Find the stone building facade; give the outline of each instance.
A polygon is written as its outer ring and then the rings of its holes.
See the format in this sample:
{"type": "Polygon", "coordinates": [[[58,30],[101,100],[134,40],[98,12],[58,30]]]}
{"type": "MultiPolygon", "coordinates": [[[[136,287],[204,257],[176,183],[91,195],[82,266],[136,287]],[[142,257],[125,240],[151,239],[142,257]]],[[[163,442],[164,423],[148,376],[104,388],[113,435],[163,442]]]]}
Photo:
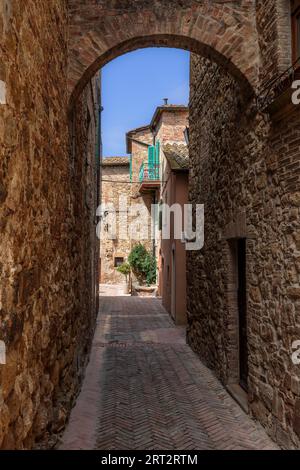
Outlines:
{"type": "Polygon", "coordinates": [[[107,157],[102,160],[101,180],[102,178],[101,193],[102,212],[100,246],[100,282],[106,284],[123,284],[125,280],[125,276],[117,271],[116,267],[126,261],[131,250],[131,240],[127,237],[123,239],[120,235],[120,224],[124,223],[126,229],[126,222],[122,222],[122,216],[120,204],[120,197],[126,197],[129,203],[131,195],[130,172],[130,162],[129,157],[107,157]],[[110,218],[115,215],[115,223],[110,218]]]}
{"type": "Polygon", "coordinates": [[[149,126],[129,131],[126,135],[127,152],[131,156],[115,157],[107,157],[102,160],[101,183],[101,196],[102,210],[101,215],[100,258],[100,282],[110,284],[125,283],[125,276],[117,271],[117,266],[127,261],[132,248],[139,243],[143,244],[149,252],[153,253],[154,242],[152,236],[153,221],[151,207],[153,200],[151,194],[141,194],[139,176],[140,168],[143,163],[147,162],[148,154],[148,149],[152,142],[152,134],[149,126]]]}
{"type": "MultiPolygon", "coordinates": [[[[127,261],[130,252],[134,245],[140,242],[156,257],[160,264],[160,238],[158,228],[158,211],[153,212],[153,205],[158,205],[161,198],[160,194],[165,186],[162,180],[164,176],[169,180],[163,164],[167,161],[164,157],[164,149],[167,145],[178,144],[185,145],[185,133],[188,123],[188,110],[185,106],[165,105],[156,109],[150,125],[131,130],[126,135],[127,152],[130,157],[107,157],[102,160],[101,183],[101,199],[102,205],[101,222],[100,264],[101,268],[100,283],[124,283],[125,277],[116,270],[117,266],[127,261]],[[154,148],[157,154],[157,174],[154,178],[149,167],[149,150],[154,148]],[[126,199],[126,206],[122,207],[121,198],[126,199]],[[144,167],[144,174],[140,172],[144,167]],[[126,218],[122,217],[126,211],[126,218]],[[115,222],[111,218],[115,216],[115,222]]],[[[162,282],[163,277],[159,273],[159,267],[157,275],[157,282],[162,282]]],[[[169,272],[169,261],[166,265],[166,273],[169,272]]],[[[164,190],[164,197],[170,192],[164,190]]],[[[169,281],[165,274],[166,286],[169,281]]],[[[178,190],[180,185],[178,177],[178,190]]],[[[184,285],[184,298],[185,296],[185,283],[184,285]]]]}
{"type": "Polygon", "coordinates": [[[79,388],[87,359],[95,321],[97,306],[97,248],[95,227],[96,183],[95,149],[97,96],[94,80],[88,84],[74,108],[73,117],[67,115],[68,102],[67,87],[67,3],[60,0],[48,2],[26,1],[26,5],[8,0],[0,1],[0,79],[5,86],[0,106],[0,247],[0,339],[6,346],[6,364],[0,364],[0,449],[29,449],[62,429],[79,388]]]}
{"type": "MultiPolygon", "coordinates": [[[[163,287],[165,284],[165,294],[171,287],[171,263],[170,259],[171,253],[171,241],[169,240],[164,245],[166,252],[166,262],[164,265],[164,258],[162,252],[163,246],[159,224],[159,203],[167,203],[173,201],[173,197],[167,202],[165,197],[172,192],[165,191],[165,184],[164,177],[169,178],[167,174],[165,166],[167,161],[165,157],[164,149],[171,145],[185,145],[185,134],[188,124],[188,107],[181,105],[174,105],[166,104],[156,108],[149,126],[144,127],[131,131],[127,135],[127,151],[131,152],[132,164],[132,175],[133,183],[132,188],[134,200],[144,204],[151,216],[148,220],[148,240],[143,241],[148,250],[151,250],[157,261],[157,273],[158,293],[163,296],[163,287]],[[149,151],[151,148],[155,155],[154,159],[156,163],[152,164],[149,160],[149,151]],[[152,208],[154,204],[156,208],[154,212],[152,208]],[[145,167],[141,173],[142,164],[145,167]]],[[[166,293],[165,305],[171,314],[171,303],[167,299],[168,295],[166,293]]],[[[185,266],[185,260],[182,260],[183,266],[185,266]]],[[[172,196],[177,192],[175,191],[172,196]]]]}
{"type": "Polygon", "coordinates": [[[6,344],[6,365],[0,365],[0,447],[4,449],[31,448],[63,427],[78,389],[88,354],[95,318],[97,244],[94,238],[96,222],[94,209],[96,180],[94,142],[89,141],[96,120],[90,81],[99,68],[122,53],[146,46],[180,47],[199,55],[192,58],[192,72],[190,116],[190,200],[206,204],[206,240],[204,250],[188,254],[188,341],[228,387],[239,383],[239,339],[237,335],[237,266],[246,264],[246,288],[248,359],[248,404],[250,411],[282,447],[300,447],[300,368],[291,361],[292,343],[300,338],[299,307],[299,191],[300,181],[299,106],[291,105],[290,77],[299,77],[299,72],[280,75],[293,64],[295,31],[290,27],[295,0],[249,0],[218,2],[191,0],[115,0],[74,0],[28,1],[1,0],[0,5],[0,226],[1,235],[0,266],[0,340],[6,344]],[[236,258],[243,251],[237,239],[245,240],[246,255],[239,264],[236,258]]]}
{"type": "Polygon", "coordinates": [[[201,252],[188,252],[188,341],[201,358],[213,369],[236,398],[249,408],[250,413],[261,422],[273,439],[285,448],[299,447],[300,439],[299,417],[300,381],[299,367],[292,363],[292,342],[300,337],[299,269],[300,153],[300,108],[291,104],[291,82],[284,75],[273,88],[270,82],[292,64],[289,2],[257,2],[256,9],[262,62],[260,71],[261,89],[258,100],[246,100],[235,79],[220,67],[206,59],[193,55],[191,61],[190,146],[190,200],[194,203],[205,203],[205,244],[201,252]],[[266,23],[266,9],[273,12],[266,23]],[[248,384],[242,383],[246,373],[248,384]],[[244,242],[245,254],[240,248],[244,242]],[[269,86],[272,93],[267,98],[269,86]],[[248,356],[245,357],[245,341],[248,356]]]}
{"type": "Polygon", "coordinates": [[[155,203],[152,192],[141,193],[140,170],[142,165],[147,163],[148,159],[148,149],[153,143],[153,136],[151,126],[147,125],[142,127],[131,130],[126,134],[126,143],[127,153],[130,154],[131,168],[131,193],[130,195],[132,207],[140,205],[144,222],[140,223],[142,219],[139,216],[139,211],[133,209],[130,217],[130,221],[133,225],[132,242],[132,246],[137,243],[141,242],[150,253],[155,254],[155,238],[152,237],[153,229],[153,215],[151,209],[152,204],[155,203]]]}

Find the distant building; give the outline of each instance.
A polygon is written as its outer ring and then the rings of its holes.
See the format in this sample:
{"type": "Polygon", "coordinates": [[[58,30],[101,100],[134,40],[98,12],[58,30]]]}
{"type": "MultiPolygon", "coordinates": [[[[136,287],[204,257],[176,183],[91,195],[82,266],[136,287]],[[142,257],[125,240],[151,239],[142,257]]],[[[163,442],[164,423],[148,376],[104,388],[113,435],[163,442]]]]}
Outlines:
{"type": "MultiPolygon", "coordinates": [[[[127,196],[128,206],[128,222],[139,221],[140,215],[132,210],[134,205],[140,204],[146,216],[146,222],[141,229],[142,233],[147,228],[147,236],[139,241],[157,258],[157,274],[158,292],[162,296],[164,305],[177,323],[183,323],[186,317],[185,306],[185,248],[180,240],[175,240],[171,229],[171,239],[162,242],[159,224],[159,205],[163,203],[173,204],[178,203],[183,205],[187,202],[188,184],[188,155],[185,137],[188,121],[188,108],[181,105],[165,105],[157,108],[149,125],[130,130],[126,135],[127,152],[130,157],[107,157],[102,160],[102,203],[118,207],[120,195],[127,196]],[[179,266],[179,256],[181,261],[179,266]]],[[[116,270],[117,266],[127,260],[132,247],[138,242],[139,228],[134,232],[134,237],[130,236],[124,241],[119,238],[120,216],[117,212],[116,236],[114,240],[109,239],[107,232],[109,224],[109,209],[102,215],[101,258],[101,283],[118,283],[124,281],[124,277],[116,270]]]]}
{"type": "MultiPolygon", "coordinates": [[[[148,142],[151,135],[152,145],[148,146],[148,155],[143,158],[145,160],[137,159],[140,165],[139,172],[139,183],[140,181],[139,192],[145,198],[150,196],[154,204],[161,202],[162,178],[162,150],[166,144],[185,144],[185,138],[184,134],[188,124],[188,107],[181,105],[170,105],[166,104],[156,108],[154,115],[148,128],[147,139],[142,142],[148,142]]],[[[158,271],[157,279],[160,295],[162,291],[160,284],[161,262],[159,226],[158,227],[159,217],[158,210],[152,217],[153,232],[155,235],[152,244],[153,253],[156,257],[158,261],[158,271]]],[[[132,164],[135,165],[135,156],[132,152],[132,164]]]]}
{"type": "MultiPolygon", "coordinates": [[[[185,245],[181,239],[175,239],[174,226],[174,219],[172,215],[170,218],[170,239],[161,239],[160,269],[159,282],[163,305],[171,315],[176,324],[186,324],[186,256],[185,245]]],[[[162,166],[161,202],[171,207],[178,204],[184,214],[184,205],[188,203],[189,158],[187,145],[181,143],[179,144],[167,144],[163,146],[161,154],[162,166]]],[[[164,218],[166,214],[162,213],[161,219],[161,228],[163,228],[164,218]]]]}
{"type": "MultiPolygon", "coordinates": [[[[155,241],[158,237],[158,232],[153,240],[152,236],[155,225],[155,218],[151,212],[152,205],[158,202],[157,200],[156,189],[159,188],[159,174],[151,173],[152,178],[147,187],[143,187],[143,175],[145,175],[148,170],[149,156],[153,150],[153,133],[150,125],[129,131],[126,135],[127,151],[130,155],[130,167],[131,189],[131,196],[132,204],[140,204],[146,208],[147,212],[147,230],[148,236],[140,241],[155,257],[156,253],[156,243],[155,241]]],[[[147,173],[149,180],[151,175],[147,173]]],[[[133,245],[138,241],[136,240],[133,245]]]]}
{"type": "Polygon", "coordinates": [[[122,195],[130,197],[131,192],[129,167],[130,169],[130,161],[129,157],[111,157],[102,159],[101,181],[102,187],[102,204],[106,207],[101,216],[101,231],[100,254],[100,282],[106,284],[124,283],[124,276],[115,269],[126,260],[131,248],[131,243],[130,239],[121,240],[118,236],[121,220],[119,210],[116,214],[116,238],[111,239],[108,232],[110,231],[112,204],[118,211],[119,205],[119,197],[122,195]]]}

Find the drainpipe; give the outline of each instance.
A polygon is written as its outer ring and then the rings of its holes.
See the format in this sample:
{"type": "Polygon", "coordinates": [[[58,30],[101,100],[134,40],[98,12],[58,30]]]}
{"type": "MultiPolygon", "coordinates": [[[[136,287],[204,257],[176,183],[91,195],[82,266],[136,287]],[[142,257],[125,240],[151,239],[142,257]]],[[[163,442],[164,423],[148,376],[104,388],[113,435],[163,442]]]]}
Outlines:
{"type": "Polygon", "coordinates": [[[96,150],[96,158],[97,178],[97,207],[101,202],[101,176],[100,171],[101,173],[102,150],[102,113],[104,109],[101,103],[101,71],[99,71],[99,86],[97,90],[98,101],[97,104],[98,109],[96,110],[97,116],[97,123],[98,131],[97,129],[96,150]]]}
{"type": "MultiPolygon", "coordinates": [[[[99,72],[99,77],[98,100],[98,126],[97,153],[96,157],[97,165],[97,209],[102,202],[102,183],[101,166],[103,149],[102,142],[102,113],[104,109],[102,105],[101,73],[101,69],[99,72]]],[[[98,267],[99,278],[98,282],[100,282],[101,272],[102,267],[101,264],[101,256],[98,263],[99,269],[98,267]]],[[[102,218],[100,218],[100,232],[101,230],[102,218]]],[[[99,257],[100,255],[100,247],[99,245],[99,257]]],[[[100,239],[99,242],[100,244],[100,239]]]]}

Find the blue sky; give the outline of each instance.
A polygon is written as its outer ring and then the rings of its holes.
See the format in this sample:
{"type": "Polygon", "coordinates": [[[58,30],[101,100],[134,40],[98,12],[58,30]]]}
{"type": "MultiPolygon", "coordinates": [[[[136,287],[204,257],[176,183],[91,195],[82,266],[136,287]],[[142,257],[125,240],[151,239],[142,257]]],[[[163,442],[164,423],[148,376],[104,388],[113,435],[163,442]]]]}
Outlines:
{"type": "Polygon", "coordinates": [[[125,136],[126,132],[137,127],[149,124],[156,107],[163,104],[163,98],[169,98],[169,104],[188,104],[189,92],[189,53],[183,50],[164,48],[146,48],[126,54],[112,61],[102,69],[102,104],[104,108],[102,115],[103,156],[126,155],[125,136]]]}

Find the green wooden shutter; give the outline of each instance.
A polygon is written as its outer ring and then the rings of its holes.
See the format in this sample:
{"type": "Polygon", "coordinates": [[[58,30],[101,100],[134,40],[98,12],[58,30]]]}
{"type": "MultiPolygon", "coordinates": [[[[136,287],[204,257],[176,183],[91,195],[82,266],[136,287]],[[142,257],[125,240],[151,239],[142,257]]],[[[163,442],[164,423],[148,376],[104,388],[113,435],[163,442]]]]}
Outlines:
{"type": "Polygon", "coordinates": [[[159,167],[160,161],[160,143],[161,142],[157,141],[156,146],[156,165],[158,165],[159,167]]]}
{"type": "Polygon", "coordinates": [[[155,176],[154,173],[155,155],[155,148],[154,146],[150,146],[148,152],[148,178],[151,180],[153,180],[155,176]]]}
{"type": "Polygon", "coordinates": [[[155,147],[151,146],[150,146],[148,150],[148,162],[149,168],[153,168],[153,167],[155,160],[155,147]]]}
{"type": "Polygon", "coordinates": [[[160,142],[158,141],[156,142],[155,153],[155,179],[159,180],[160,166],[160,142]]]}

